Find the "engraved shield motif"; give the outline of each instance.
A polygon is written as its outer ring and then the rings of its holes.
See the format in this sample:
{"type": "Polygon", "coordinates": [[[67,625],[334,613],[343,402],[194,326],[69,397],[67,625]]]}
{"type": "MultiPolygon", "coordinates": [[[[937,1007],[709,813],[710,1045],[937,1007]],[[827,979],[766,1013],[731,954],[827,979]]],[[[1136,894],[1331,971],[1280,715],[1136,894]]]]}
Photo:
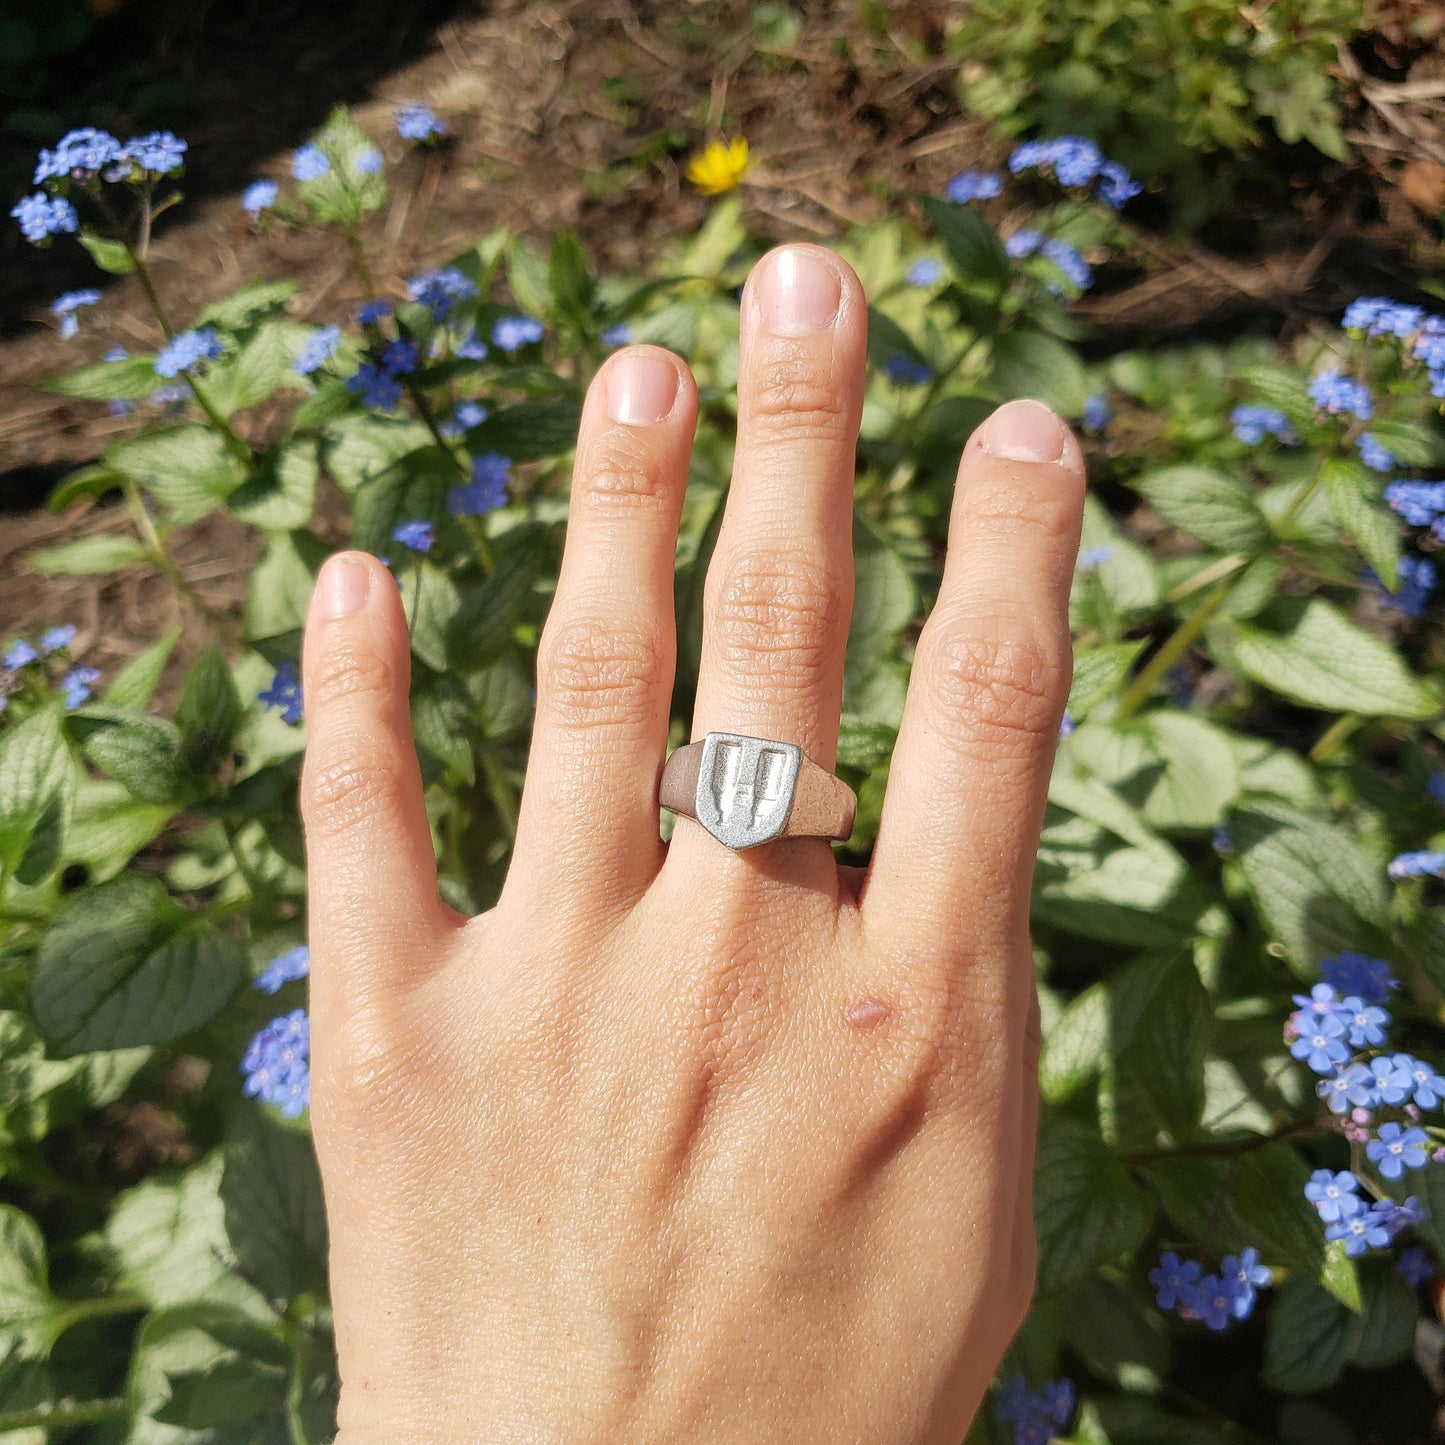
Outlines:
{"type": "Polygon", "coordinates": [[[695,817],[717,840],[734,849],[745,849],[777,837],[785,827],[793,802],[803,754],[797,745],[739,735],[713,732],[706,736],[698,777],[695,800],[695,817]]]}

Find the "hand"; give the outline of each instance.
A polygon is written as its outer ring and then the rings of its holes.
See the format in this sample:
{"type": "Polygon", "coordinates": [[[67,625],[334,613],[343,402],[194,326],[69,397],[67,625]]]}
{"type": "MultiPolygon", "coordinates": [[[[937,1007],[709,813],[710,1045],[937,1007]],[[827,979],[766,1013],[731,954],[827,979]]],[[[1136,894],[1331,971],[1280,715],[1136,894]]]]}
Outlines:
{"type": "MultiPolygon", "coordinates": [[[[636,346],[611,357],[590,389],[581,426],[564,563],[539,655],[535,730],[512,867],[497,907],[466,920],[442,905],[408,715],[408,637],[395,583],[375,559],[347,553],[326,563],[306,630],[305,685],[311,731],[302,796],[310,854],[314,1132],[325,1181],[342,1390],[340,1445],[406,1442],[959,1442],[1030,1299],[1036,1254],[1031,1209],[1037,1027],[1028,925],[1031,874],[1070,667],[1066,610],[1085,487],[1079,448],[1061,421],[1037,402],[1010,402],[983,425],[962,456],[942,591],[920,639],[872,867],[840,869],[826,840],[791,838],[734,854],[687,818],[661,843],[657,799],[674,671],[673,554],[698,398],[686,366],[664,350],[636,346]]],[[[865,298],[852,271],[821,247],[786,246],[761,261],[743,294],[736,471],[706,587],[706,636],[692,727],[793,740],[826,769],[834,767],[852,583],[851,526],[855,446],[864,386],[865,298]]]]}

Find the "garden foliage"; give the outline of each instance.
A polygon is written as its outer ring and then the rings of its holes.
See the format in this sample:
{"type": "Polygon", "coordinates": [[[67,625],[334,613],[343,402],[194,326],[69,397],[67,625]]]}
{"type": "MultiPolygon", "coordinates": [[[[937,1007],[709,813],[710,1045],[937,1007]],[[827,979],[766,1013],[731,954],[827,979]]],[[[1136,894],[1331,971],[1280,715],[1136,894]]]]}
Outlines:
{"type": "MultiPolygon", "coordinates": [[[[1410,1351],[1445,1234],[1438,1059],[1445,970],[1442,652],[1425,627],[1445,509],[1437,399],[1445,390],[1445,323],[1416,309],[1367,298],[1291,356],[1260,347],[1082,363],[1070,304],[1125,235],[1117,215],[1138,188],[1086,141],[1026,145],[1005,177],[971,171],[919,205],[920,227],[892,218],[840,240],[873,302],[856,498],[857,597],[847,659],[839,769],[861,795],[846,859],[865,861],[876,829],[918,624],[936,596],[953,475],[966,435],[1002,399],[1039,394],[1105,440],[1071,604],[1077,662],[1038,861],[1033,921],[1043,1024],[1038,1301],[973,1437],[980,1441],[1357,1441],[1371,1421],[1355,1382],[1379,1371],[1399,1409],[1426,1409],[1410,1351]]],[[[152,702],[177,638],[165,635],[112,677],[72,664],[73,627],[7,641],[0,720],[0,1439],[22,1445],[65,1439],[161,1444],[327,1440],[335,1401],[323,1216],[308,1134],[305,877],[295,791],[306,729],[295,664],[309,590],[337,535],[316,513],[323,487],[339,496],[349,543],[386,556],[411,622],[414,726],[447,901],[465,912],[490,906],[506,871],[528,741],[536,647],[558,563],[580,396],[604,354],[629,339],[673,347],[697,372],[702,410],[677,556],[679,670],[673,740],[685,740],[702,627],[702,582],[726,494],[736,411],[737,289],[762,248],[729,195],[642,276],[601,278],[571,233],[542,250],[496,231],[391,297],[375,293],[361,227],[390,184],[378,144],[340,112],[295,157],[292,180],[252,185],[241,203],[254,224],[332,226],[354,259],[361,312],[302,325],[292,283],[259,282],[183,318],[157,296],[154,348],[85,365],[49,385],[132,416],[133,430],[59,488],[53,506],[111,498],[115,525],[32,555],[43,574],[157,569],[192,592],[170,549],[176,531],[223,508],[255,531],[261,550],[242,617],[208,617],[216,635],[167,709],[152,702]],[[184,1159],[121,1185],[101,1140],[120,1100],[161,1110],[180,1127],[184,1159]],[[255,408],[290,420],[262,445],[255,408]]],[[[184,159],[175,137],[87,134],[47,152],[18,220],[42,244],[74,234],[103,268],[151,282],[145,240],[184,159]]],[[[442,123],[413,107],[398,117],[408,143],[434,144],[442,123]]],[[[93,295],[56,312],[81,333],[93,295]]]]}

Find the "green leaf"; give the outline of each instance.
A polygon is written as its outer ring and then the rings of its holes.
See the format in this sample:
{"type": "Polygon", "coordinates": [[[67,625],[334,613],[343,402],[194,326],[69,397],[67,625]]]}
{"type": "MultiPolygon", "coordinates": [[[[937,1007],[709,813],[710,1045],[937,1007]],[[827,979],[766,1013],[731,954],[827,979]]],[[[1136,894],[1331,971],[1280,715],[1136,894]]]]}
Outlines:
{"type": "Polygon", "coordinates": [[[221,437],[208,426],[190,423],[152,432],[114,445],[105,452],[106,462],[133,479],[168,512],[171,521],[179,525],[197,521],[224,503],[245,479],[246,467],[230,452],[221,437]]]}
{"type": "Polygon", "coordinates": [[[338,106],[312,138],[312,143],[322,150],[330,162],[329,170],[316,179],[297,183],[297,193],[314,218],[323,222],[335,222],[355,226],[367,212],[377,209],[386,199],[387,183],[384,169],[369,174],[357,169],[356,161],[362,154],[376,149],[375,145],[353,120],[345,107],[338,106]]]}
{"type": "Polygon", "coordinates": [[[1372,930],[1377,933],[1388,925],[1388,893],[1383,869],[1364,853],[1347,832],[1280,803],[1260,802],[1232,811],[1227,825],[1265,928],[1282,945],[1299,975],[1314,978],[1320,957],[1365,946],[1372,930]]]}
{"type": "Polygon", "coordinates": [[[838,760],[841,765],[868,772],[880,767],[889,760],[897,738],[897,728],[887,724],[872,722],[851,713],[844,713],[840,721],[838,752],[838,760]]]}
{"type": "Polygon", "coordinates": [[[45,1354],[54,1335],[64,1307],[50,1292],[44,1239],[37,1223],[18,1208],[0,1203],[0,1336],[17,1337],[21,1356],[32,1357],[45,1354]]]}
{"type": "Polygon", "coordinates": [[[1295,1276],[1284,1283],[1270,1309],[1266,1328],[1263,1378],[1270,1387],[1292,1394],[1309,1394],[1329,1388],[1335,1382],[1348,1359],[1358,1332],[1358,1318],[1311,1278],[1295,1276]]]}
{"type": "Polygon", "coordinates": [[[237,518],[249,526],[268,531],[300,529],[305,526],[314,512],[319,469],[316,440],[308,437],[294,437],[264,454],[253,473],[228,499],[227,505],[237,518]]]}
{"type": "Polygon", "coordinates": [[[1438,432],[1426,422],[1403,419],[1382,418],[1371,421],[1369,432],[1398,462],[1413,467],[1435,466],[1445,463],[1445,446],[1438,432]]]}
{"type": "Polygon", "coordinates": [[[1142,1242],[1152,1221],[1153,1207],[1148,1197],[1131,1181],[1125,1168],[1089,1127],[1073,1120],[1057,1118],[1046,1123],[1039,1142],[1035,1181],[1035,1206],[1039,1251],[1038,1289],[1045,1296],[1060,1293],[1101,1264],[1136,1249],[1142,1242]]]}
{"type": "Polygon", "coordinates": [[[132,537],[106,533],[100,533],[31,552],[27,558],[28,565],[37,571],[50,576],[92,575],[115,572],[148,561],[150,555],[144,544],[132,537]]]}
{"type": "Polygon", "coordinates": [[[547,264],[523,241],[514,238],[509,244],[506,253],[506,272],[508,285],[517,304],[522,310],[539,318],[550,312],[547,264]]]}
{"type": "Polygon", "coordinates": [[[1397,570],[1400,557],[1400,523],[1381,497],[1378,482],[1363,465],[1353,460],[1332,458],[1323,467],[1324,482],[1332,514],[1344,532],[1350,535],[1361,553],[1388,589],[1393,591],[1397,585],[1397,570]]]}
{"type": "Polygon", "coordinates": [[[1247,485],[1236,478],[1196,466],[1173,466],[1147,473],[1131,483],[1150,505],[1175,527],[1227,553],[1251,555],[1264,549],[1271,539],[1271,528],[1247,485]]]}
{"type": "Polygon", "coordinates": [[[1133,665],[1143,646],[1141,642],[1126,642],[1093,647],[1075,653],[1073,675],[1067,708],[1070,716],[1077,722],[1084,720],[1093,709],[1117,696],[1132,670],[1133,665]]]}
{"type": "Polygon", "coordinates": [[[591,263],[585,248],[573,232],[564,229],[553,233],[549,262],[548,279],[552,302],[552,313],[558,322],[578,332],[590,328],[595,297],[595,287],[591,273],[591,263]]]}
{"type": "MultiPolygon", "coordinates": [[[[918,602],[917,592],[907,567],[885,540],[860,514],[855,514],[853,533],[855,564],[855,593],[845,658],[844,707],[851,712],[867,712],[856,703],[856,695],[864,691],[871,677],[894,655],[898,636],[917,614],[918,602]]],[[[872,719],[897,726],[898,718],[880,717],[872,719]]]]}
{"type": "Polygon", "coordinates": [[[36,1020],[54,1048],[64,1054],[165,1042],[181,1037],[213,1018],[246,980],[249,972],[245,952],[236,942],[178,906],[157,880],[129,873],[74,896],[54,920],[41,945],[32,970],[32,999],[36,1020]]]}
{"type": "Polygon", "coordinates": [[[1226,648],[1236,664],[1250,677],[1279,695],[1305,705],[1333,712],[1423,720],[1437,715],[1441,706],[1433,692],[1410,674],[1394,650],[1347,619],[1334,605],[1320,598],[1280,600],[1268,613],[1269,628],[1243,622],[1235,623],[1226,648]]]}
{"type": "Polygon", "coordinates": [[[993,341],[991,387],[1000,401],[1023,397],[1041,398],[1063,415],[1074,416],[1082,411],[1088,391],[1087,376],[1074,351],[1056,338],[1040,331],[1014,330],[1000,335],[993,341]]]}
{"type": "Polygon", "coordinates": [[[1089,1365],[1090,1372],[1126,1388],[1156,1389],[1169,1370],[1170,1354],[1168,1339],[1158,1313],[1109,1279],[1097,1274],[1085,1278],[1062,1304],[1064,1342],[1089,1365]]]}
{"type": "Polygon", "coordinates": [[[62,713],[56,705],[47,706],[0,733],[0,877],[15,871],[24,883],[38,883],[58,862],[76,785],[75,768],[62,731],[62,713]]]}
{"type": "Polygon", "coordinates": [[[1190,957],[1181,955],[1170,964],[1153,989],[1151,1006],[1140,1024],[1129,1055],[1154,1116],[1175,1142],[1187,1140],[1198,1127],[1205,1103],[1205,1063],[1213,1038],[1213,1007],[1190,957]]]}
{"type": "Polygon", "coordinates": [[[301,289],[300,283],[289,280],[253,282],[211,303],[200,312],[193,323],[195,327],[212,325],[231,332],[247,329],[266,317],[281,311],[286,301],[301,289]]]}
{"type": "Polygon", "coordinates": [[[137,1293],[155,1308],[205,1300],[234,1305],[265,1318],[275,1318],[255,1289],[233,1273],[235,1261],[225,1229],[223,1208],[219,1192],[223,1163],[219,1150],[181,1171],[159,1174],[120,1194],[104,1227],[104,1245],[118,1276],[117,1287],[137,1293]]]}
{"type": "Polygon", "coordinates": [[[471,741],[478,729],[471,700],[459,679],[453,676],[432,674],[413,688],[411,700],[413,732],[417,743],[469,786],[475,781],[475,761],[471,741]]]}
{"type": "Polygon", "coordinates": [[[515,462],[563,457],[575,448],[581,415],[581,403],[571,400],[521,402],[493,413],[479,426],[470,430],[467,438],[469,446],[474,453],[494,452],[502,454],[515,462]]]}
{"type": "Polygon", "coordinates": [[[103,695],[103,702],[111,707],[134,710],[144,709],[152,698],[163,674],[166,665],[181,635],[181,629],[177,628],[168,632],[140,652],[113,676],[103,695]]]}
{"type": "Polygon", "coordinates": [[[434,446],[433,438],[421,423],[408,418],[367,414],[362,416],[346,416],[329,426],[324,433],[322,461],[326,471],[346,493],[353,496],[407,455],[434,446]]]}
{"type": "Polygon", "coordinates": [[[920,203],[925,215],[943,244],[951,268],[958,280],[966,287],[984,286],[995,293],[1001,292],[1011,277],[1012,265],[996,233],[974,209],[930,197],[921,197],[920,203]]]}
{"type": "Polygon", "coordinates": [[[873,307],[868,307],[867,354],[872,365],[879,370],[884,370],[891,359],[899,357],[927,366],[931,364],[911,338],[891,317],[873,307]]]}
{"type": "Polygon", "coordinates": [[[154,370],[155,355],[139,355],[108,362],[102,361],[43,383],[43,389],[56,394],[100,402],[115,400],[139,400],[148,397],[164,383],[154,370]]]}
{"type": "Polygon", "coordinates": [[[253,641],[282,636],[300,631],[304,624],[317,573],[331,549],[306,531],[270,533],[260,561],[253,573],[245,610],[245,629],[247,638],[253,641]]]}
{"type": "Polygon", "coordinates": [[[265,323],[241,343],[238,350],[212,366],[205,382],[208,398],[222,415],[228,417],[237,411],[266,401],[282,388],[300,389],[305,385],[294,369],[294,363],[310,336],[310,329],[295,323],[274,320],[265,323]]]}
{"type": "Polygon", "coordinates": [[[100,235],[86,227],[79,234],[78,238],[81,245],[100,269],[110,274],[123,275],[132,273],[135,269],[135,262],[129,250],[122,242],[100,235]]]}
{"type": "Polygon", "coordinates": [[[353,511],[352,545],[378,555],[386,554],[394,546],[393,533],[404,522],[417,519],[440,520],[445,514],[444,502],[448,489],[461,483],[461,479],[452,460],[437,447],[408,454],[356,495],[353,511]]]}
{"type": "Polygon", "coordinates": [[[1358,1273],[1354,1261],[1346,1254],[1342,1239],[1326,1243],[1324,1260],[1319,1273],[1319,1282],[1328,1292],[1353,1312],[1359,1313],[1364,1309],[1358,1273]]]}
{"type": "Polygon", "coordinates": [[[1315,425],[1316,409],[1308,394],[1306,383],[1297,370],[1274,364],[1259,364],[1242,368],[1238,378],[1250,399],[1257,399],[1283,413],[1298,432],[1307,435],[1315,425]]]}
{"type": "Polygon", "coordinates": [[[309,1135],[277,1125],[249,1103],[237,1106],[227,1138],[221,1189],[227,1232],[241,1271],[270,1298],[288,1302],[303,1291],[325,1292],[327,1233],[319,1173],[309,1135]]]}
{"type": "Polygon", "coordinates": [[[289,1354],[277,1332],[236,1311],[209,1303],[161,1309],[146,1318],[136,1340],[127,1389],[128,1401],[137,1414],[189,1432],[239,1426],[264,1410],[278,1411],[286,1396],[289,1354]]]}
{"type": "Polygon", "coordinates": [[[495,568],[480,585],[461,588],[459,606],[447,626],[444,646],[445,654],[462,670],[473,670],[495,660],[511,642],[514,630],[523,619],[545,567],[549,551],[545,527],[528,525],[511,530],[499,545],[495,568]]]}
{"type": "Polygon", "coordinates": [[[1283,1266],[1314,1278],[1322,1272],[1326,1247],[1319,1219],[1303,1193],[1311,1172],[1298,1153],[1288,1145],[1282,1143],[1244,1153],[1237,1161],[1228,1186],[1231,1210],[1244,1237],[1259,1248],[1266,1263],[1283,1266]]]}
{"type": "Polygon", "coordinates": [[[231,672],[216,646],[212,643],[200,656],[187,679],[176,707],[175,723],[182,736],[184,760],[189,768],[205,773],[212,772],[225,757],[234,739],[241,720],[242,706],[231,672]]]}
{"type": "Polygon", "coordinates": [[[136,799],[154,804],[180,804],[191,800],[196,795],[198,782],[182,754],[183,737],[174,724],[143,712],[92,704],[72,714],[69,725],[87,756],[108,776],[123,784],[136,799]]]}
{"type": "Polygon", "coordinates": [[[1363,1369],[1382,1369],[1397,1364],[1411,1355],[1420,1314],[1418,1292],[1406,1284],[1384,1260],[1372,1260],[1363,1272],[1364,1308],[1350,1354],[1350,1362],[1363,1369]]]}
{"type": "Polygon", "coordinates": [[[1039,1065],[1039,1087],[1044,1102],[1056,1106],[1063,1104],[1102,1071],[1109,1057],[1112,1016],[1112,1008],[1107,984],[1100,982],[1091,986],[1072,1000],[1045,1035],[1039,1065]]]}
{"type": "Polygon", "coordinates": [[[411,571],[403,576],[403,601],[408,614],[412,651],[436,672],[445,672],[450,665],[445,646],[453,620],[457,616],[461,600],[459,590],[447,571],[424,558],[413,558],[411,571]]]}

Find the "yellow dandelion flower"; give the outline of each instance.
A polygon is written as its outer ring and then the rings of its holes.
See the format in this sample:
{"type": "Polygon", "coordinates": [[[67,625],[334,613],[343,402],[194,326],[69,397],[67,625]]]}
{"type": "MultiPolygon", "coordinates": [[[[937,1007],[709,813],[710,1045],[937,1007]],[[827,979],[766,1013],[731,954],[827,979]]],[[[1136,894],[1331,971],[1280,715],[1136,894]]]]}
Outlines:
{"type": "Polygon", "coordinates": [[[715,140],[708,143],[704,150],[694,155],[689,162],[686,176],[703,194],[714,195],[734,189],[752,167],[747,140],[739,137],[729,142],[715,140]]]}

